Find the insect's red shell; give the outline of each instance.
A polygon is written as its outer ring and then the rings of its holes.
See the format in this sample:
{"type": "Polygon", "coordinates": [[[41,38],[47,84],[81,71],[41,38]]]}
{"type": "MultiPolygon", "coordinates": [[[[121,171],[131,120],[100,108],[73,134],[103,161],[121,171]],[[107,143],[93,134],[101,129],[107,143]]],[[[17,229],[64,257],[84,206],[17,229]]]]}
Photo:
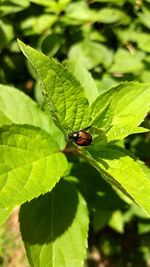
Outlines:
{"type": "Polygon", "coordinates": [[[92,136],[88,133],[82,130],[79,131],[79,136],[77,140],[76,139],[76,144],[80,146],[87,146],[91,144],[92,140],[92,136]]]}
{"type": "Polygon", "coordinates": [[[79,130],[81,131],[76,132],[78,131],[71,132],[68,136],[68,139],[76,143],[77,145],[82,146],[89,146],[91,144],[92,140],[92,135],[87,132],[83,130],[79,130]]]}

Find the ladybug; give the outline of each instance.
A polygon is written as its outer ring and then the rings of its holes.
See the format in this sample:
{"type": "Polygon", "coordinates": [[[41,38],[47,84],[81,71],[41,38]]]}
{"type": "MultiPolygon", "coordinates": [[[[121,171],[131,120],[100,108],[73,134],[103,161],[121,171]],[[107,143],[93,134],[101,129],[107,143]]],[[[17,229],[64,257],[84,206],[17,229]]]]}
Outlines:
{"type": "Polygon", "coordinates": [[[85,131],[91,127],[91,126],[88,127],[82,130],[77,131],[73,131],[70,133],[69,133],[67,137],[68,139],[69,140],[76,143],[79,146],[89,146],[91,144],[92,140],[92,135],[85,131]]]}

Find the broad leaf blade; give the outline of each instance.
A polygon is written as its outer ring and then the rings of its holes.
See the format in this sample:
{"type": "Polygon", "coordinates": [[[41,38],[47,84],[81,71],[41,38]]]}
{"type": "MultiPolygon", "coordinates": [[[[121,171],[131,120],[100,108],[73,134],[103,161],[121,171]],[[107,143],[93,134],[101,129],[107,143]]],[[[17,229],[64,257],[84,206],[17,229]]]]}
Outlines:
{"type": "Polygon", "coordinates": [[[111,23],[120,22],[121,24],[125,24],[125,25],[129,23],[130,23],[130,17],[122,10],[120,10],[116,8],[104,7],[105,8],[101,8],[97,15],[98,21],[102,23],[111,23]]]}
{"type": "Polygon", "coordinates": [[[20,41],[19,42],[20,47],[25,55],[31,63],[37,72],[38,76],[46,101],[48,104],[57,125],[64,131],[64,128],[69,129],[74,129],[74,130],[88,126],[86,123],[88,116],[88,102],[85,96],[84,91],[77,79],[71,74],[60,64],[53,59],[48,58],[43,54],[28,46],[27,46],[20,41]]]}
{"type": "Polygon", "coordinates": [[[0,126],[5,125],[11,125],[12,123],[12,121],[3,113],[5,112],[0,111],[0,126]]]}
{"type": "Polygon", "coordinates": [[[150,217],[150,180],[148,176],[145,171],[141,168],[140,164],[128,155],[124,152],[126,151],[116,146],[106,146],[105,149],[95,153],[91,151],[88,157],[92,165],[96,167],[103,177],[110,183],[115,186],[119,189],[134,201],[142,208],[146,211],[146,212],[150,217]]]}
{"type": "Polygon", "coordinates": [[[64,173],[67,167],[66,157],[59,151],[58,146],[52,137],[41,129],[29,126],[23,126],[15,125],[13,126],[2,127],[0,130],[0,151],[1,159],[0,164],[1,168],[0,181],[0,208],[12,208],[17,205],[21,204],[38,196],[42,194],[51,190],[59,180],[64,173]]]}
{"type": "Polygon", "coordinates": [[[134,82],[129,82],[131,83],[126,83],[120,84],[116,89],[116,93],[113,98],[112,107],[114,111],[113,121],[113,125],[129,125],[133,127],[135,127],[139,125],[144,119],[144,118],[149,110],[150,106],[150,85],[148,84],[142,84],[134,82]]]}
{"type": "Polygon", "coordinates": [[[50,128],[49,118],[48,117],[33,100],[26,95],[24,93],[13,87],[8,86],[0,84],[0,93],[1,91],[0,98],[0,109],[5,115],[5,116],[9,118],[9,120],[16,124],[28,124],[36,126],[42,128],[47,131],[49,132],[50,128]]]}
{"type": "Polygon", "coordinates": [[[68,62],[67,60],[67,65],[69,72],[73,73],[75,76],[79,81],[83,87],[86,95],[87,100],[88,99],[90,105],[94,100],[95,100],[99,93],[95,82],[93,78],[92,77],[91,73],[86,69],[84,65],[80,64],[78,60],[69,60],[68,62]]]}
{"type": "Polygon", "coordinates": [[[142,84],[134,82],[126,82],[112,88],[103,94],[99,96],[91,106],[92,120],[91,124],[102,128],[106,131],[107,129],[107,137],[109,141],[114,140],[121,139],[133,133],[141,131],[141,129],[136,128],[141,124],[150,108],[150,88],[149,84],[142,84]]]}
{"type": "Polygon", "coordinates": [[[131,134],[142,133],[150,131],[150,130],[142,127],[134,127],[128,126],[124,125],[126,126],[117,126],[110,128],[109,133],[107,135],[107,141],[116,140],[121,140],[125,138],[127,136],[131,134]]]}
{"type": "Polygon", "coordinates": [[[8,125],[13,123],[18,124],[27,124],[39,127],[52,134],[54,138],[61,148],[63,148],[65,144],[64,137],[63,135],[58,128],[57,128],[52,119],[51,114],[47,114],[43,112],[37,104],[30,98],[22,92],[12,87],[0,84],[0,89],[0,124],[3,125],[8,125]]]}
{"type": "Polygon", "coordinates": [[[53,191],[30,202],[25,204],[21,207],[20,218],[20,225],[22,237],[26,248],[28,258],[31,266],[36,266],[43,267],[47,266],[52,267],[56,266],[67,267],[82,267],[86,254],[88,227],[88,214],[85,201],[78,193],[75,187],[67,182],[61,181],[53,190],[53,191]]]}
{"type": "Polygon", "coordinates": [[[22,1],[14,0],[9,1],[3,0],[1,0],[0,3],[0,15],[4,16],[5,15],[15,13],[27,8],[28,7],[30,3],[29,2],[31,1],[27,0],[22,1]]]}
{"type": "Polygon", "coordinates": [[[108,68],[111,64],[113,59],[113,54],[111,50],[106,48],[104,45],[97,42],[86,40],[75,44],[70,48],[68,56],[69,56],[69,59],[74,60],[78,59],[79,63],[86,67],[88,69],[92,69],[101,64],[105,66],[104,67],[108,68]]]}
{"type": "Polygon", "coordinates": [[[114,59],[114,63],[110,69],[109,68],[109,72],[114,73],[132,73],[136,75],[142,73],[140,72],[144,69],[144,65],[142,61],[143,60],[145,55],[144,54],[143,52],[137,50],[137,52],[133,55],[128,51],[124,49],[118,49],[118,50],[115,55],[114,59]]]}
{"type": "Polygon", "coordinates": [[[91,108],[91,119],[92,117],[91,125],[96,127],[101,128],[105,131],[109,129],[111,125],[113,117],[113,112],[111,108],[110,109],[112,99],[115,92],[114,88],[111,88],[111,89],[107,91],[102,94],[100,94],[97,98],[92,104],[90,108],[91,108]]]}
{"type": "Polygon", "coordinates": [[[117,194],[113,188],[106,182],[102,178],[100,174],[96,169],[89,164],[85,163],[80,164],[82,163],[77,164],[77,162],[72,168],[71,173],[71,177],[67,177],[66,179],[72,179],[74,176],[74,180],[76,177],[76,182],[82,195],[83,195],[88,205],[88,207],[92,212],[95,211],[102,211],[100,212],[109,211],[113,211],[117,209],[121,209],[122,207],[126,205],[117,194]]]}

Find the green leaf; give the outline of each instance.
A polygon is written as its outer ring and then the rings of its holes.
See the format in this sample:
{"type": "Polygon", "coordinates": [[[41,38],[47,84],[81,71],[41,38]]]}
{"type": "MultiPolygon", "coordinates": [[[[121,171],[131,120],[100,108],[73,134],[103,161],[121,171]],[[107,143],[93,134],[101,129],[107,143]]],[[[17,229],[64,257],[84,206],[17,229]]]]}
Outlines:
{"type": "Polygon", "coordinates": [[[0,208],[6,208],[10,209],[17,205],[19,205],[40,195],[51,190],[59,180],[63,174],[67,167],[66,157],[59,151],[58,146],[52,137],[47,133],[39,128],[28,126],[14,125],[0,128],[0,151],[1,159],[0,164],[1,168],[0,181],[0,208]]]}
{"type": "Polygon", "coordinates": [[[38,5],[41,5],[47,7],[55,7],[57,4],[55,0],[50,0],[52,1],[46,0],[42,0],[44,1],[38,0],[31,0],[29,1],[38,5]]]}
{"type": "Polygon", "coordinates": [[[118,0],[120,1],[116,0],[96,0],[93,2],[97,2],[104,3],[102,2],[111,3],[117,5],[118,5],[122,6],[126,0],[118,0]]]}
{"type": "Polygon", "coordinates": [[[21,207],[20,218],[20,225],[22,237],[25,245],[30,266],[36,266],[43,267],[47,266],[51,267],[55,266],[68,267],[83,267],[83,262],[86,256],[87,239],[88,229],[88,214],[86,204],[84,200],[74,186],[62,180],[53,190],[53,191],[30,202],[25,204],[21,207]]]}
{"type": "Polygon", "coordinates": [[[110,107],[111,102],[113,97],[115,93],[115,91],[113,87],[105,92],[99,95],[96,100],[92,103],[91,108],[91,119],[92,117],[91,124],[93,126],[97,126],[95,127],[101,128],[106,131],[107,130],[110,128],[112,121],[112,117],[113,113],[110,107]]]}
{"type": "Polygon", "coordinates": [[[53,14],[41,14],[43,15],[27,17],[23,20],[20,23],[20,28],[24,33],[24,35],[43,34],[42,33],[50,29],[55,22],[56,22],[57,18],[57,16],[53,14]]]}
{"type": "Polygon", "coordinates": [[[99,93],[95,82],[93,78],[92,77],[91,73],[86,69],[84,65],[80,64],[78,60],[68,60],[67,63],[68,71],[72,73],[79,81],[83,87],[87,98],[90,104],[95,100],[99,93]]]}
{"type": "Polygon", "coordinates": [[[2,125],[14,123],[15,124],[28,124],[39,127],[50,133],[54,138],[61,148],[63,148],[65,144],[64,138],[62,134],[58,128],[55,125],[50,114],[45,114],[35,102],[30,98],[22,92],[12,87],[3,85],[0,84],[0,93],[1,91],[0,98],[0,124],[4,124],[2,125]]]}
{"type": "Polygon", "coordinates": [[[96,167],[97,169],[106,180],[107,181],[118,188],[135,202],[142,208],[144,209],[146,213],[150,216],[150,180],[146,173],[141,166],[141,165],[126,154],[125,150],[122,149],[116,146],[112,146],[108,145],[105,149],[95,153],[91,151],[87,156],[92,165],[96,167]]]}
{"type": "Polygon", "coordinates": [[[38,5],[40,5],[46,7],[45,11],[48,12],[53,12],[58,14],[59,13],[65,9],[65,8],[71,0],[60,0],[58,1],[54,0],[48,1],[50,0],[42,0],[44,1],[38,0],[29,0],[32,2],[38,5]]]}
{"type": "Polygon", "coordinates": [[[12,40],[14,36],[14,32],[12,24],[7,21],[5,21],[1,20],[0,23],[0,37],[1,35],[0,42],[0,50],[1,50],[8,45],[8,43],[12,40]]]}
{"type": "Polygon", "coordinates": [[[150,29],[150,13],[149,9],[143,8],[143,12],[139,13],[138,15],[140,19],[140,20],[143,24],[145,26],[149,29],[150,29]]]}
{"type": "Polygon", "coordinates": [[[146,69],[141,73],[141,81],[145,83],[150,83],[150,78],[149,71],[150,70],[146,69]]]}
{"type": "Polygon", "coordinates": [[[27,8],[29,5],[29,0],[23,0],[25,1],[18,0],[20,1],[16,0],[8,0],[10,1],[4,0],[0,0],[0,15],[6,15],[11,13],[15,13],[21,11],[23,9],[27,8]]]}
{"type": "Polygon", "coordinates": [[[136,75],[137,75],[141,72],[144,67],[142,60],[143,60],[145,55],[144,54],[143,52],[138,51],[134,54],[132,54],[128,51],[124,49],[119,49],[116,53],[114,59],[114,63],[112,66],[109,70],[109,72],[113,73],[117,72],[118,73],[133,73],[136,75]]]}
{"type": "Polygon", "coordinates": [[[95,232],[97,232],[104,228],[108,223],[108,222],[111,217],[113,212],[109,210],[97,211],[96,209],[96,212],[94,212],[92,220],[92,225],[94,229],[95,232]]]}
{"type": "MultiPolygon", "coordinates": [[[[144,119],[144,118],[149,110],[150,104],[150,91],[149,84],[131,83],[133,82],[129,83],[124,83],[120,85],[116,88],[116,93],[113,98],[111,105],[113,112],[112,127],[108,133],[108,139],[111,140],[116,139],[116,132],[115,134],[115,138],[111,135],[112,131],[117,131],[117,126],[121,127],[125,129],[123,133],[124,137],[132,133],[131,130],[132,128],[133,132],[133,133],[141,131],[143,129],[136,130],[136,127],[141,124],[144,119]],[[115,129],[112,128],[114,127],[115,129]]],[[[120,135],[119,131],[118,134],[120,135]]]]}
{"type": "Polygon", "coordinates": [[[67,69],[53,59],[50,59],[43,54],[26,45],[19,41],[20,47],[25,55],[31,63],[35,69],[36,69],[42,90],[45,96],[46,101],[48,104],[56,123],[62,130],[66,135],[66,131],[63,129],[73,129],[75,130],[81,128],[81,129],[88,126],[86,123],[89,117],[88,110],[87,112],[88,106],[88,102],[85,96],[84,91],[77,79],[73,75],[69,73],[67,69]]]}
{"type": "Polygon", "coordinates": [[[95,67],[100,64],[104,64],[102,65],[107,68],[112,63],[113,55],[112,51],[107,49],[106,46],[103,45],[97,42],[89,41],[90,40],[85,40],[81,42],[73,45],[69,51],[69,55],[68,53],[70,59],[74,60],[78,59],[81,65],[82,63],[87,69],[91,69],[95,67]]]}
{"type": "Polygon", "coordinates": [[[127,206],[125,202],[122,201],[115,191],[108,183],[103,180],[101,176],[98,172],[94,167],[87,163],[82,163],[77,164],[77,163],[73,165],[73,166],[69,177],[66,177],[67,181],[69,179],[76,178],[76,183],[81,193],[85,199],[87,203],[88,207],[92,212],[96,210],[96,211],[100,211],[102,213],[105,211],[112,212],[125,206],[127,206]]]}
{"type": "Polygon", "coordinates": [[[91,113],[92,119],[91,124],[96,126],[100,128],[100,127],[107,131],[107,137],[108,141],[114,140],[121,139],[132,133],[144,132],[148,130],[141,128],[136,128],[143,122],[144,118],[149,110],[150,104],[150,91],[149,84],[142,84],[134,82],[126,82],[112,88],[101,95],[92,103],[91,109],[92,115],[91,113]]]}
{"type": "Polygon", "coordinates": [[[121,140],[125,138],[127,136],[131,134],[140,133],[142,133],[150,131],[149,129],[146,129],[142,127],[132,127],[129,125],[117,126],[119,125],[115,126],[111,128],[110,129],[107,135],[107,141],[116,140],[121,140]]]}
{"type": "Polygon", "coordinates": [[[149,96],[150,92],[148,84],[126,83],[122,84],[115,88],[110,89],[106,93],[102,94],[95,100],[91,106],[91,114],[92,120],[90,119],[87,100],[84,97],[84,93],[82,88],[76,79],[61,65],[39,53],[35,50],[21,43],[21,46],[24,52],[37,70],[43,86],[43,90],[46,94],[46,98],[51,110],[53,113],[57,123],[62,128],[81,129],[90,125],[94,126],[103,130],[108,131],[107,135],[108,141],[121,139],[132,133],[147,131],[142,129],[137,129],[138,125],[142,122],[149,109],[149,96]],[[65,86],[63,85],[65,80],[65,86]],[[62,95],[60,100],[60,94],[62,95]],[[47,68],[48,70],[48,76],[47,73],[47,68]]]}
{"type": "Polygon", "coordinates": [[[144,220],[146,221],[139,222],[138,225],[138,232],[140,235],[144,235],[145,234],[146,235],[147,233],[147,238],[149,236],[150,228],[150,220],[144,220]]]}
{"type": "Polygon", "coordinates": [[[113,229],[119,233],[121,234],[122,233],[123,235],[124,229],[124,220],[122,212],[120,210],[116,210],[112,215],[112,216],[109,221],[108,225],[113,229]]]}
{"type": "Polygon", "coordinates": [[[103,93],[112,87],[116,86],[121,82],[118,80],[114,78],[116,77],[114,77],[110,74],[104,74],[101,79],[102,80],[96,80],[97,86],[100,93],[103,93]]]}
{"type": "Polygon", "coordinates": [[[109,23],[114,23],[118,22],[125,25],[129,23],[130,23],[130,17],[123,11],[116,8],[111,8],[107,7],[105,8],[99,9],[101,10],[97,12],[97,17],[99,22],[106,23],[106,24],[109,23]]]}
{"type": "Polygon", "coordinates": [[[50,124],[48,116],[46,115],[34,101],[22,92],[12,87],[0,84],[0,92],[1,90],[0,99],[0,109],[9,120],[16,124],[28,124],[40,127],[49,132],[50,130],[50,124]]]}
{"type": "Polygon", "coordinates": [[[65,11],[66,11],[64,20],[66,21],[66,18],[69,24],[80,24],[84,22],[95,22],[97,19],[97,13],[93,10],[89,8],[87,3],[83,1],[79,1],[76,3],[71,2],[68,6],[65,11]]]}
{"type": "Polygon", "coordinates": [[[8,125],[12,124],[12,121],[9,119],[8,118],[1,110],[0,113],[0,126],[4,125],[8,125]]]}
{"type": "Polygon", "coordinates": [[[64,42],[63,36],[62,34],[52,33],[54,34],[50,34],[41,38],[40,43],[41,51],[45,54],[49,56],[52,56],[56,54],[56,53],[64,42]]]}
{"type": "MultiPolygon", "coordinates": [[[[127,44],[129,42],[137,43],[138,48],[144,51],[149,53],[150,51],[150,38],[149,33],[138,31],[134,30],[136,29],[129,28],[125,30],[116,29],[116,33],[117,35],[120,39],[123,44],[127,44]]],[[[136,58],[137,54],[136,51],[134,49],[134,45],[133,47],[133,56],[135,56],[136,58]]],[[[146,60],[147,58],[148,57],[144,58],[146,60]]],[[[131,66],[130,67],[131,69],[131,66]]]]}

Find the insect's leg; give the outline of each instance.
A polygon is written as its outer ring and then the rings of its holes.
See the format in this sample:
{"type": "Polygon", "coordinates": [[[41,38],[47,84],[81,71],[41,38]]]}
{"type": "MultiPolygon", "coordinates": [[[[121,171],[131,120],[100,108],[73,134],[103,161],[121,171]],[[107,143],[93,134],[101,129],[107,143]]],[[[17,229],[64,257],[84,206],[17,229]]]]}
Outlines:
{"type": "Polygon", "coordinates": [[[85,131],[91,128],[91,125],[83,129],[85,131]]]}

